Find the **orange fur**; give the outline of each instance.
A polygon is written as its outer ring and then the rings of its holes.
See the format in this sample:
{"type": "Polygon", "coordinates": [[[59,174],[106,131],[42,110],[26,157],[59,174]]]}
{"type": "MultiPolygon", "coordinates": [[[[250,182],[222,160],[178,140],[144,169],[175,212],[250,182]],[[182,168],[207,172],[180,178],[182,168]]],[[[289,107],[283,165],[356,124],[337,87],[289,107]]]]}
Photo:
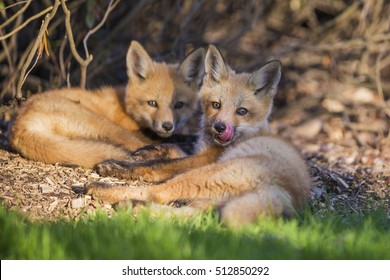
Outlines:
{"type": "Polygon", "coordinates": [[[295,148],[277,137],[264,136],[268,131],[268,119],[281,74],[281,64],[276,61],[270,62],[251,74],[237,74],[226,65],[221,54],[214,46],[210,46],[205,59],[205,77],[200,92],[203,114],[200,138],[196,155],[179,159],[164,159],[143,163],[131,163],[119,161],[109,161],[98,164],[97,168],[100,173],[130,179],[139,179],[160,184],[148,187],[127,187],[103,186],[93,183],[87,185],[86,192],[98,198],[114,203],[125,200],[133,200],[150,201],[161,204],[167,204],[177,201],[184,202],[193,207],[205,208],[215,205],[219,210],[222,220],[230,224],[235,225],[253,221],[262,215],[280,215],[291,216],[304,205],[307,200],[311,186],[311,180],[305,163],[295,148]]]}
{"type": "Polygon", "coordinates": [[[99,162],[109,159],[125,159],[129,157],[129,153],[152,142],[137,131],[141,129],[149,129],[162,137],[168,137],[196,110],[198,85],[203,74],[203,61],[204,53],[203,49],[198,49],[193,52],[179,65],[174,65],[154,62],[138,42],[133,41],[130,46],[126,58],[129,81],[126,87],[120,88],[107,87],[92,91],[76,88],[71,88],[55,90],[33,96],[26,101],[20,109],[11,129],[10,142],[13,148],[27,158],[52,164],[57,163],[75,165],[91,168],[99,162]]]}

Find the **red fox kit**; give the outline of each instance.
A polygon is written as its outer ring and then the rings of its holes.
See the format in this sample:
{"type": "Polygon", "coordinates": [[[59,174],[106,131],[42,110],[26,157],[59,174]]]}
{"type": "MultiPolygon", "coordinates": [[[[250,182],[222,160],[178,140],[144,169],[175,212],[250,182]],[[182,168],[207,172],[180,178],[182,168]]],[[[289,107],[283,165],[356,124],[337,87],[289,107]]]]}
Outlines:
{"type": "Polygon", "coordinates": [[[194,51],[179,65],[174,65],[154,62],[138,42],[133,41],[129,48],[126,59],[129,82],[127,86],[122,88],[113,88],[107,87],[92,91],[75,88],[54,90],[43,94],[38,94],[29,98],[21,108],[11,128],[10,141],[12,147],[26,158],[52,164],[57,163],[81,166],[87,168],[92,168],[95,164],[108,159],[126,159],[131,152],[151,142],[137,131],[141,129],[149,129],[161,137],[169,137],[176,128],[183,124],[186,120],[196,109],[198,97],[197,93],[199,84],[203,75],[204,49],[198,49],[194,51]]]}
{"type": "Polygon", "coordinates": [[[112,203],[128,200],[138,200],[166,204],[177,201],[202,209],[214,205],[219,209],[222,220],[233,225],[253,221],[260,215],[291,215],[302,207],[307,200],[311,186],[310,177],[305,163],[295,149],[280,139],[262,135],[268,131],[268,119],[281,75],[281,66],[279,61],[270,62],[251,74],[237,74],[226,65],[222,56],[217,48],[210,46],[205,57],[205,76],[200,92],[203,115],[197,155],[176,159],[163,159],[146,162],[133,162],[109,161],[96,165],[100,173],[131,179],[139,179],[160,184],[147,187],[116,187],[92,183],[86,186],[87,193],[112,203]]]}

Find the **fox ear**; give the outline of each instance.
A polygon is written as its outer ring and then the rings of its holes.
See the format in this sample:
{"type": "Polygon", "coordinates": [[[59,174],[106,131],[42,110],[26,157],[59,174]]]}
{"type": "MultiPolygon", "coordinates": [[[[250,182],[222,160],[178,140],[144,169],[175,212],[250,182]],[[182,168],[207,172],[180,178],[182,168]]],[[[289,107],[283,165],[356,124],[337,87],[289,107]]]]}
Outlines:
{"type": "Polygon", "coordinates": [[[190,83],[194,81],[198,84],[200,83],[204,75],[204,66],[205,50],[202,48],[197,48],[188,55],[181,64],[178,69],[178,74],[183,78],[186,83],[190,83]]]}
{"type": "Polygon", "coordinates": [[[126,59],[128,75],[131,80],[132,77],[136,77],[141,81],[146,79],[150,77],[154,74],[155,70],[152,59],[150,57],[141,45],[136,41],[132,41],[127,53],[126,59]]]}
{"type": "Polygon", "coordinates": [[[261,96],[266,94],[274,97],[277,91],[277,87],[279,83],[281,76],[281,65],[280,61],[275,60],[268,63],[263,66],[254,72],[249,79],[248,82],[253,88],[257,95],[261,96]]]}
{"type": "Polygon", "coordinates": [[[206,79],[210,79],[215,82],[219,82],[224,79],[228,78],[228,70],[221,53],[220,52],[214,45],[210,45],[206,54],[205,61],[205,65],[206,79]]]}

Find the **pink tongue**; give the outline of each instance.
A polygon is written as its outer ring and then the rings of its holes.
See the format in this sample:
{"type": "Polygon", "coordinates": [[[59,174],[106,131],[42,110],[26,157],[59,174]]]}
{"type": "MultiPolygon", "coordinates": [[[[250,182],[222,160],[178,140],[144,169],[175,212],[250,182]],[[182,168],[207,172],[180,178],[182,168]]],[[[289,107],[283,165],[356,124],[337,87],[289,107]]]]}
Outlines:
{"type": "Polygon", "coordinates": [[[232,126],[230,124],[226,124],[226,128],[224,132],[219,135],[218,134],[218,139],[223,142],[227,142],[231,140],[232,139],[234,134],[234,130],[232,126]]]}

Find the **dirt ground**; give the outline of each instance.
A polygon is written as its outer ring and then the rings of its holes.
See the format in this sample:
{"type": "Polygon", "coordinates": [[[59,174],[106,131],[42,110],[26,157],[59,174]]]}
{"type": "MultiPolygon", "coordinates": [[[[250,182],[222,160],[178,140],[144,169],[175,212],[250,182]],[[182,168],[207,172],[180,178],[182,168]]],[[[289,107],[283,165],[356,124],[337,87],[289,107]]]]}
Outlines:
{"type": "MultiPolygon", "coordinates": [[[[341,211],[348,213],[364,213],[381,205],[389,208],[390,186],[390,146],[389,119],[382,107],[376,92],[366,88],[336,83],[321,83],[314,79],[309,80],[304,77],[292,88],[285,84],[278,93],[283,101],[277,101],[272,117],[271,124],[272,133],[287,139],[296,145],[308,162],[313,178],[313,189],[309,204],[314,212],[341,211]],[[289,102],[289,98],[296,91],[301,93],[302,97],[289,102]],[[305,91],[312,94],[304,96],[305,91]]],[[[92,170],[51,165],[26,160],[10,150],[6,137],[7,120],[3,119],[0,133],[0,197],[6,208],[19,210],[29,218],[35,220],[77,219],[83,216],[93,214],[98,208],[108,212],[115,211],[108,205],[104,205],[88,196],[78,195],[72,191],[72,187],[82,186],[86,183],[95,180],[110,182],[117,184],[141,184],[137,182],[127,182],[112,178],[103,178],[92,170]]]]}

